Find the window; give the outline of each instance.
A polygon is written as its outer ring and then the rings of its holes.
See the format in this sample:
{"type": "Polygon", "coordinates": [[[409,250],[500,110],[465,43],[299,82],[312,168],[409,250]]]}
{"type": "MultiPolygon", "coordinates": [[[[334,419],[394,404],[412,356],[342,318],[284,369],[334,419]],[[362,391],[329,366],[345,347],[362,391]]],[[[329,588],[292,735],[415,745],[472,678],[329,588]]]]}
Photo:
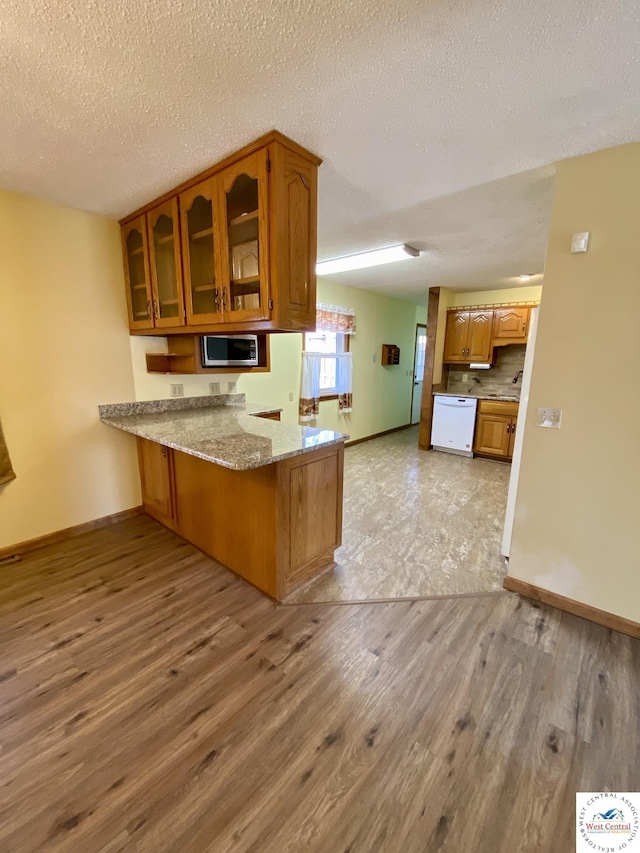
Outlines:
{"type": "Polygon", "coordinates": [[[320,378],[320,397],[337,396],[336,379],[336,360],[333,356],[349,352],[348,336],[342,333],[327,331],[317,331],[310,333],[305,333],[304,348],[306,352],[320,353],[328,357],[321,359],[320,378]]]}

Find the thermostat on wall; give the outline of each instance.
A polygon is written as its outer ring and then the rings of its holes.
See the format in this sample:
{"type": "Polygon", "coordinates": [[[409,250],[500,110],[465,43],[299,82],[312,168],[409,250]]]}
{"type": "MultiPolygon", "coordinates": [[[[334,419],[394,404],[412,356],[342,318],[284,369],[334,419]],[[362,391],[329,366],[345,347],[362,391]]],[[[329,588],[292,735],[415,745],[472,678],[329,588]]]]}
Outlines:
{"type": "Polygon", "coordinates": [[[571,246],[571,253],[583,253],[588,251],[588,247],[590,235],[590,232],[581,232],[573,234],[571,246]]]}

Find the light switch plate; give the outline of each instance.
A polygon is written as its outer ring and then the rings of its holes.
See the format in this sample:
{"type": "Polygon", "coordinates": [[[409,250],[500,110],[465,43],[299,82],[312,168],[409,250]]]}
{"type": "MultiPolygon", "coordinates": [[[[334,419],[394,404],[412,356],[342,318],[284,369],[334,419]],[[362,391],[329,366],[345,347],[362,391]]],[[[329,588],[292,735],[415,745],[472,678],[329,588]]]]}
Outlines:
{"type": "Polygon", "coordinates": [[[220,383],[218,382],[213,382],[209,383],[209,389],[210,395],[216,395],[220,394],[220,383]]]}
{"type": "Polygon", "coordinates": [[[179,383],[171,383],[170,386],[170,397],[183,397],[184,391],[183,384],[179,383]]]}
{"type": "Polygon", "coordinates": [[[538,408],[538,416],[537,425],[546,428],[560,429],[562,413],[562,409],[556,408],[538,408]]]}

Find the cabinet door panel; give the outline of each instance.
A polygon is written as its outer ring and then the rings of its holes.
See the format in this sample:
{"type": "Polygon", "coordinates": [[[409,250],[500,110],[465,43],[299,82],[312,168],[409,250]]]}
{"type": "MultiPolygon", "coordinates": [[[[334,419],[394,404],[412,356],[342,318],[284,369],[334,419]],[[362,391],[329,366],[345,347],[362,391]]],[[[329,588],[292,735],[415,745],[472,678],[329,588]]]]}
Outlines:
{"type": "Polygon", "coordinates": [[[272,280],[278,282],[277,294],[272,293],[277,299],[276,309],[279,323],[285,323],[287,328],[297,328],[301,330],[315,330],[316,280],[315,267],[317,252],[317,169],[300,155],[279,145],[275,145],[272,153],[271,221],[272,225],[271,242],[271,258],[272,280]]]}
{"type": "Polygon", "coordinates": [[[269,316],[269,280],[268,221],[267,217],[268,201],[267,151],[262,149],[224,170],[219,176],[220,188],[220,205],[222,272],[222,301],[225,322],[235,322],[265,318],[269,316]]]}
{"type": "Polygon", "coordinates": [[[480,414],[477,419],[473,451],[479,453],[484,453],[496,456],[509,457],[510,430],[511,419],[507,416],[484,414],[480,414]]]}
{"type": "Polygon", "coordinates": [[[493,315],[493,311],[469,311],[469,330],[467,342],[467,356],[466,360],[469,362],[486,362],[490,359],[493,315]]]}
{"type": "Polygon", "coordinates": [[[445,346],[443,360],[446,362],[463,362],[468,359],[466,353],[469,324],[469,312],[449,311],[447,315],[445,339],[445,346]]]}
{"type": "Polygon", "coordinates": [[[510,459],[513,455],[515,439],[515,435],[517,423],[517,418],[512,418],[511,421],[508,450],[508,456],[510,459]]]}
{"type": "Polygon", "coordinates": [[[527,337],[530,309],[527,307],[509,307],[494,310],[494,321],[493,336],[496,338],[504,338],[521,339],[525,341],[527,337]]]}
{"type": "Polygon", "coordinates": [[[143,503],[146,510],[156,517],[170,523],[174,518],[172,451],[163,445],[137,437],[137,441],[143,503]]]}
{"type": "Polygon", "coordinates": [[[220,255],[216,197],[216,180],[211,178],[182,193],[179,198],[181,225],[181,236],[187,321],[189,325],[222,323],[222,294],[220,282],[219,255],[220,255]]]}
{"type": "Polygon", "coordinates": [[[127,298],[129,313],[130,329],[146,329],[153,328],[151,280],[150,282],[147,235],[145,217],[141,216],[122,226],[122,239],[127,298]]]}
{"type": "Polygon", "coordinates": [[[153,300],[155,327],[171,327],[185,324],[179,233],[178,201],[175,197],[147,213],[148,238],[150,253],[150,266],[153,300]]]}

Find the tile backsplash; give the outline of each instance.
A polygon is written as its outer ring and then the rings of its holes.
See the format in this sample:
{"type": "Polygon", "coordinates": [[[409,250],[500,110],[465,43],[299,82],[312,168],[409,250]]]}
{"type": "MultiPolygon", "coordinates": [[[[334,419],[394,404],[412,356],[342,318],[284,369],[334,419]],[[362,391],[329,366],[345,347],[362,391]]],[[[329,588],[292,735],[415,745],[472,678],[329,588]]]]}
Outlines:
{"type": "Polygon", "coordinates": [[[496,364],[487,370],[471,370],[468,365],[450,365],[447,391],[460,394],[472,393],[478,395],[488,394],[509,395],[514,395],[519,397],[522,384],[522,377],[514,384],[513,379],[517,373],[523,369],[526,349],[526,345],[510,345],[496,348],[496,364]],[[472,377],[476,377],[480,380],[480,384],[474,382],[472,377]],[[463,375],[468,375],[468,380],[463,382],[463,375]]]}

